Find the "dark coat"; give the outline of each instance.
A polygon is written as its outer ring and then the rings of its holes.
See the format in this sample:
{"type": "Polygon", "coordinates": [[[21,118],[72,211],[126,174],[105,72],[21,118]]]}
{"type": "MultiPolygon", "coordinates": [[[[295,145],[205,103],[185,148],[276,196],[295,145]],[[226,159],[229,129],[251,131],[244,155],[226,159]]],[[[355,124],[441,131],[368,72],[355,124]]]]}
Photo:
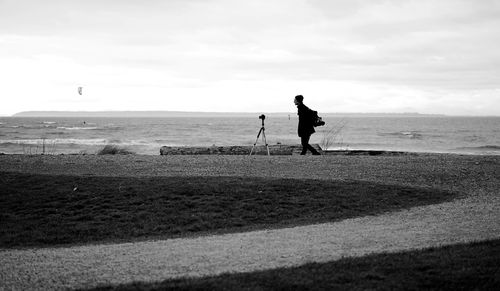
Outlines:
{"type": "Polygon", "coordinates": [[[297,104],[299,120],[298,125],[298,136],[301,137],[309,136],[315,132],[315,130],[313,124],[313,111],[303,104],[299,104],[298,106],[297,104]]]}

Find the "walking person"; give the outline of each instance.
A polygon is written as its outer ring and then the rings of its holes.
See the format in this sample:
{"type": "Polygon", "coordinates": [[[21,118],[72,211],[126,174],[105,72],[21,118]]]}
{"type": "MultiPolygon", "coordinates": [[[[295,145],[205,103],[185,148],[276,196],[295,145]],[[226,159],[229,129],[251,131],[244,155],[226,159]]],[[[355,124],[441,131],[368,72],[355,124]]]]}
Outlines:
{"type": "Polygon", "coordinates": [[[298,126],[298,135],[301,139],[302,149],[301,155],[305,155],[308,149],[314,155],[321,155],[318,151],[309,144],[310,136],[315,132],[313,120],[313,111],[303,104],[304,97],[301,95],[296,95],[294,101],[295,105],[297,106],[299,119],[298,126]]]}

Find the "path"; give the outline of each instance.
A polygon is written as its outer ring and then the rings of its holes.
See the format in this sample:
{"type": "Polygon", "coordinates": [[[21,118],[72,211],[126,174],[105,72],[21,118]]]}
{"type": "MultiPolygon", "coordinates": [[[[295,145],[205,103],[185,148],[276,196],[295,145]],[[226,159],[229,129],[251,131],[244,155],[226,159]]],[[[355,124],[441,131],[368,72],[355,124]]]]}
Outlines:
{"type": "Polygon", "coordinates": [[[349,256],[359,256],[379,252],[394,252],[404,250],[490,239],[500,237],[500,198],[491,195],[486,202],[468,198],[463,200],[422,207],[381,215],[350,219],[338,222],[273,230],[268,230],[185,239],[178,239],[117,244],[80,246],[75,247],[0,251],[0,282],[9,289],[20,290],[40,290],[93,287],[102,284],[117,284],[135,281],[158,281],[183,276],[200,276],[215,275],[226,272],[242,272],[298,265],[310,262],[326,262],[349,256]]]}

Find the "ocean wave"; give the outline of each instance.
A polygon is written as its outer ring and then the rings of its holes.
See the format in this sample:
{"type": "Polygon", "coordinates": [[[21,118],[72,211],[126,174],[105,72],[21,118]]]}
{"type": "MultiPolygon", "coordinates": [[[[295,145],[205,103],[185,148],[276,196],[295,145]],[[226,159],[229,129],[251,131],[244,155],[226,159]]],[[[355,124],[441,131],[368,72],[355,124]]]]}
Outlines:
{"type": "Polygon", "coordinates": [[[141,139],[139,140],[121,140],[115,139],[113,140],[108,140],[109,145],[110,144],[113,144],[125,146],[145,146],[150,145],[155,146],[159,144],[158,142],[154,141],[141,139]]]}
{"type": "Polygon", "coordinates": [[[423,137],[424,136],[420,133],[416,131],[402,131],[398,132],[382,133],[381,133],[378,135],[385,136],[394,136],[402,138],[418,139],[422,139],[423,137]]]}
{"type": "Polygon", "coordinates": [[[463,150],[471,150],[488,151],[500,151],[500,145],[481,145],[483,146],[467,147],[462,147],[456,149],[463,150]]]}
{"type": "Polygon", "coordinates": [[[54,124],[57,122],[51,121],[43,121],[42,124],[54,124]]]}
{"type": "Polygon", "coordinates": [[[15,128],[31,130],[34,129],[41,129],[52,128],[56,128],[55,125],[51,124],[44,124],[40,123],[42,124],[36,124],[28,125],[24,124],[20,125],[11,125],[1,126],[4,128],[15,128]]]}
{"type": "Polygon", "coordinates": [[[108,126],[105,126],[101,128],[98,129],[107,130],[119,130],[123,128],[120,126],[110,125],[106,125],[108,126]]]}
{"type": "Polygon", "coordinates": [[[78,145],[97,146],[111,144],[119,145],[124,146],[148,146],[146,145],[156,146],[160,144],[153,141],[147,140],[125,140],[125,141],[117,139],[86,139],[64,138],[47,138],[45,139],[39,138],[37,139],[20,139],[0,140],[0,145],[37,145],[45,143],[45,144],[78,145]]]}
{"type": "Polygon", "coordinates": [[[97,127],[57,127],[57,129],[74,130],[95,130],[99,128],[97,127]]]}
{"type": "Polygon", "coordinates": [[[44,143],[47,144],[62,144],[85,145],[104,145],[109,143],[106,139],[55,139],[30,139],[4,140],[0,140],[0,145],[39,145],[44,143]]]}
{"type": "Polygon", "coordinates": [[[58,131],[56,132],[47,132],[44,134],[49,135],[69,135],[69,134],[63,131],[58,131]]]}
{"type": "Polygon", "coordinates": [[[106,125],[108,126],[99,127],[101,126],[58,126],[57,129],[69,130],[70,131],[89,130],[97,130],[101,131],[112,130],[119,130],[123,128],[119,126],[110,125],[111,126],[106,125]]]}
{"type": "Polygon", "coordinates": [[[480,143],[481,141],[485,141],[486,139],[487,138],[483,136],[473,135],[471,136],[466,136],[462,139],[465,141],[470,142],[480,143]]]}
{"type": "Polygon", "coordinates": [[[156,139],[152,142],[162,144],[164,143],[168,143],[172,141],[171,140],[163,139],[156,139]]]}

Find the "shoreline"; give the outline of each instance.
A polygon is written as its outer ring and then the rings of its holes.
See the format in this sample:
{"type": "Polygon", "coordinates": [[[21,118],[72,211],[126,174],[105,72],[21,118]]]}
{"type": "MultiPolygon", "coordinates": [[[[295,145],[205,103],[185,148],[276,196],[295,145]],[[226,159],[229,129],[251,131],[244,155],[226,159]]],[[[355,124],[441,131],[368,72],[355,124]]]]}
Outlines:
{"type": "MultiPolygon", "coordinates": [[[[441,151],[421,151],[401,150],[379,149],[344,149],[324,150],[317,144],[311,144],[324,155],[343,155],[350,156],[354,155],[365,156],[392,156],[415,155],[444,155],[459,156],[500,157],[500,151],[496,152],[483,152],[485,153],[473,152],[441,151]]],[[[243,145],[239,146],[162,146],[157,153],[137,153],[132,151],[126,155],[141,156],[181,155],[240,155],[242,156],[249,155],[253,145],[243,145]],[[167,148],[168,153],[162,153],[161,148],[167,148]]],[[[97,150],[90,153],[87,151],[64,153],[66,152],[56,153],[12,153],[0,152],[0,156],[8,155],[29,156],[102,156],[123,155],[125,154],[98,154],[97,150]]],[[[301,149],[301,145],[269,145],[270,155],[274,156],[299,155],[301,149]]],[[[265,146],[258,145],[255,152],[251,155],[267,155],[265,146]]],[[[128,150],[132,147],[118,147],[128,150]]]]}

